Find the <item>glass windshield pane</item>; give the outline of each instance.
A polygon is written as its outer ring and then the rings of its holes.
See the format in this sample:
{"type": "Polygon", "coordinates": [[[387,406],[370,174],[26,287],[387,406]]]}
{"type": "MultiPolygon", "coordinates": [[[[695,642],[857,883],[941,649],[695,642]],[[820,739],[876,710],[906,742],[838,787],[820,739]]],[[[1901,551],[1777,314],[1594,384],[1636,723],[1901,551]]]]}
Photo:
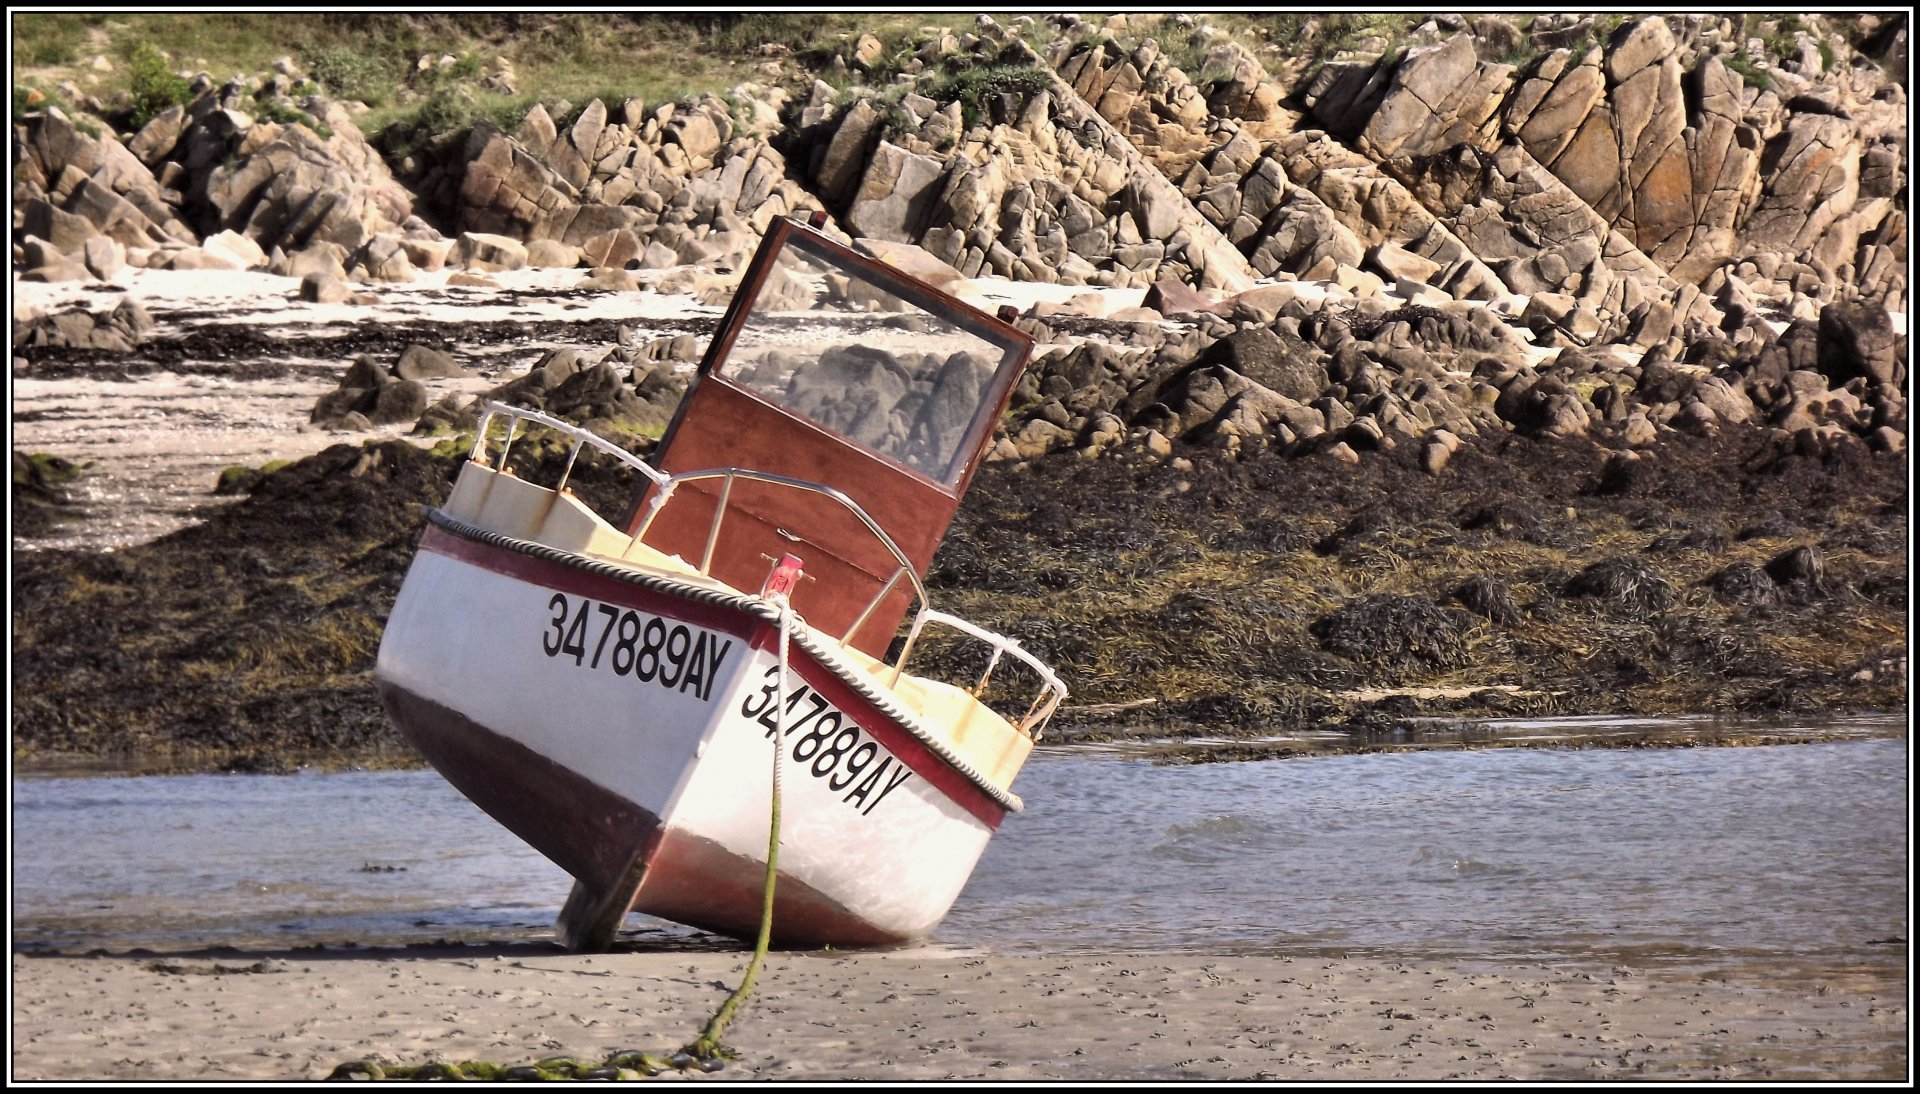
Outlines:
{"type": "Polygon", "coordinates": [[[945,484],[956,482],[971,451],[970,432],[982,403],[991,397],[992,379],[1010,350],[915,304],[910,285],[867,273],[796,233],[780,251],[719,374],[861,446],[945,484]]]}

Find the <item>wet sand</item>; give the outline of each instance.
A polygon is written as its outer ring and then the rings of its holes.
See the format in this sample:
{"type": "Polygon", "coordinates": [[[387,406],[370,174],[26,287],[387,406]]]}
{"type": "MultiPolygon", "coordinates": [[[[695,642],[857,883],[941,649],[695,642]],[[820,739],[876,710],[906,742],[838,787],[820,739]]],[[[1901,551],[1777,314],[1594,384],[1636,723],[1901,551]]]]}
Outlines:
{"type": "MultiPolygon", "coordinates": [[[[1896,1081],[1909,1078],[1906,947],[1888,944],[1847,963],[1628,968],[1598,960],[1490,965],[1366,959],[1223,955],[991,956],[933,949],[863,954],[775,954],[725,1039],[740,1055],[709,1080],[1306,1080],[1745,1080],[1896,1081]]],[[[693,1039],[746,967],[743,952],[646,952],[574,957],[542,945],[63,956],[13,955],[13,1078],[17,1080],[316,1080],[348,1060],[377,1056],[403,1063],[481,1059],[509,1066],[561,1054],[596,1060],[623,1048],[667,1054],[693,1039]]]]}

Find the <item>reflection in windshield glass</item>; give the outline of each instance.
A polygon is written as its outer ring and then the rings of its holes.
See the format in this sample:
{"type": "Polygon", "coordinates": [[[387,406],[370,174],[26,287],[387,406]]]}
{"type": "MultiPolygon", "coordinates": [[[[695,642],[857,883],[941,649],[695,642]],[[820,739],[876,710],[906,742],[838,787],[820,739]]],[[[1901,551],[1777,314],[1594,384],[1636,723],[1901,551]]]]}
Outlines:
{"type": "Polygon", "coordinates": [[[955,481],[963,464],[968,433],[1004,353],[999,346],[954,325],[854,273],[828,265],[793,245],[782,249],[729,355],[722,375],[870,450],[944,483],[955,481]]]}

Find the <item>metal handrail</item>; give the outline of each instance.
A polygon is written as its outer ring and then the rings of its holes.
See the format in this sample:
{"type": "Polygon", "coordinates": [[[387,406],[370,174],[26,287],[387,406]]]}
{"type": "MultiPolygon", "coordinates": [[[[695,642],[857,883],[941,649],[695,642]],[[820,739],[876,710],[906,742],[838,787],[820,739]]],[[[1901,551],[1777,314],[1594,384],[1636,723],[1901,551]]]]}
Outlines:
{"type": "Polygon", "coordinates": [[[931,608],[922,580],[895,541],[858,503],[837,488],[776,474],[738,467],[702,469],[667,475],[612,442],[585,429],[540,412],[489,401],[479,422],[471,458],[483,466],[493,466],[486,457],[486,443],[493,417],[504,415],[510,419],[498,466],[504,472],[518,420],[545,426],[573,439],[574,445],[555,491],[563,491],[581,447],[588,445],[601,449],[642,474],[657,488],[631,540],[640,545],[656,517],[683,483],[719,478],[724,481],[708,534],[699,573],[707,577],[735,479],[743,479],[823,495],[851,511],[895,559],[898,568],[839,641],[844,647],[904,576],[911,581],[917,608],[906,640],[891,670],[896,684],[926,623],[937,623],[959,631],[992,647],[994,653],[971,695],[981,695],[1004,654],[1010,654],[1033,670],[1042,682],[1042,689],[1016,727],[1037,741],[1040,731],[1067,695],[1065,686],[1054,674],[1013,639],[931,608]]]}
{"type": "Polygon", "coordinates": [[[506,458],[510,449],[517,420],[523,419],[549,428],[573,438],[574,445],[555,491],[563,491],[581,447],[588,444],[607,452],[641,473],[657,486],[664,485],[667,477],[638,457],[609,440],[580,427],[537,411],[489,401],[476,429],[475,442],[470,458],[483,466],[492,466],[486,458],[485,447],[492,419],[497,415],[509,416],[508,434],[501,453],[500,470],[506,471],[506,458]]]}
{"type": "MultiPolygon", "coordinates": [[[[819,494],[834,501],[853,513],[892,555],[899,568],[911,581],[920,613],[931,610],[924,586],[908,558],[891,537],[858,503],[838,489],[809,481],[751,469],[732,467],[689,471],[668,476],[662,482],[634,534],[634,542],[642,542],[655,518],[682,483],[715,478],[725,479],[709,531],[700,571],[707,575],[734,480],[743,479],[819,494]]],[[[839,640],[842,645],[848,644],[857,628],[871,612],[871,605],[853,628],[839,640]]],[[[888,583],[886,591],[897,585],[897,576],[888,583]]]]}
{"type": "Polygon", "coordinates": [[[1011,654],[1035,673],[1041,681],[1041,689],[1016,727],[1037,741],[1044,726],[1067,696],[1067,689],[1054,673],[1025,649],[1018,641],[954,616],[930,608],[916,616],[893,672],[896,683],[925,624],[937,622],[992,646],[994,653],[980,679],[970,693],[977,698],[985,691],[991,676],[1004,654],[1011,654]]]}

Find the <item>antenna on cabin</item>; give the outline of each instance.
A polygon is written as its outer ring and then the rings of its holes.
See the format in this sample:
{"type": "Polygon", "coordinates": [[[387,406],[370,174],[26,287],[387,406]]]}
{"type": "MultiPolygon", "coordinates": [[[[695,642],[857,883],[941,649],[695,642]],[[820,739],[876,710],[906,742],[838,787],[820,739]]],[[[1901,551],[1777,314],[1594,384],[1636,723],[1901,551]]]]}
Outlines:
{"type": "Polygon", "coordinates": [[[808,223],[811,228],[818,230],[825,227],[827,220],[827,214],[825,210],[815,210],[809,215],[808,223]]]}
{"type": "Polygon", "coordinates": [[[1013,305],[1007,304],[1002,304],[997,311],[997,316],[1000,320],[1010,323],[1017,319],[1019,314],[1018,310],[1013,305]]]}

